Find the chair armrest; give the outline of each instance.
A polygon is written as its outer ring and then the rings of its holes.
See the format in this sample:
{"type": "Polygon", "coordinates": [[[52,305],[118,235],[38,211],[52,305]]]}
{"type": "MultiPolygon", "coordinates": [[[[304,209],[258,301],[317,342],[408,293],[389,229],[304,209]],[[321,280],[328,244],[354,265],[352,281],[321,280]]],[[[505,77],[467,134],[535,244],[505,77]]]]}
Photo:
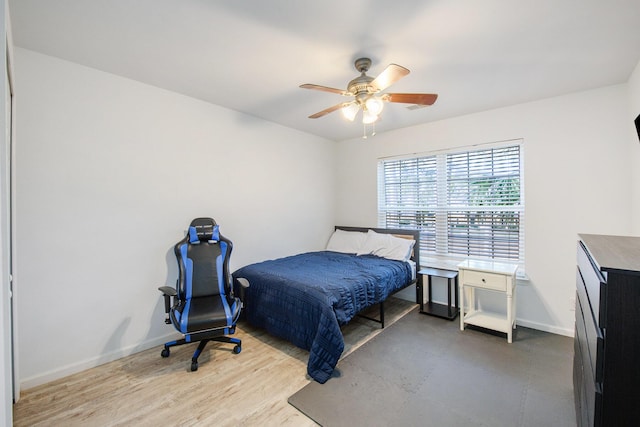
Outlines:
{"type": "Polygon", "coordinates": [[[244,301],[245,297],[245,290],[250,287],[250,284],[248,280],[244,278],[236,278],[237,281],[240,286],[239,288],[240,298],[241,301],[244,301]]]}
{"type": "Polygon", "coordinates": [[[175,288],[168,286],[163,286],[158,288],[164,295],[169,296],[176,296],[177,294],[177,292],[175,288]]]}
{"type": "Polygon", "coordinates": [[[171,322],[169,314],[171,305],[170,298],[175,297],[177,293],[176,289],[169,286],[164,286],[157,288],[162,292],[164,297],[165,313],[165,324],[171,324],[171,322]]]}

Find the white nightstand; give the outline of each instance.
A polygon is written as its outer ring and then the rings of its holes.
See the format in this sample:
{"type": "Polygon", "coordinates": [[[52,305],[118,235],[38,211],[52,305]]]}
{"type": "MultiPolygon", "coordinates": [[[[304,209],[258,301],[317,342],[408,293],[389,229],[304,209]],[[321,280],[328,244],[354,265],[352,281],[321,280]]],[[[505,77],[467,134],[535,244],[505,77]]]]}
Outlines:
{"type": "Polygon", "coordinates": [[[461,298],[460,317],[460,329],[464,330],[465,323],[506,333],[508,342],[512,344],[512,332],[515,327],[516,311],[516,272],[519,265],[499,262],[468,260],[458,264],[459,276],[459,293],[461,298]],[[506,315],[488,312],[476,309],[475,288],[504,293],[507,299],[507,311],[506,315]]]}

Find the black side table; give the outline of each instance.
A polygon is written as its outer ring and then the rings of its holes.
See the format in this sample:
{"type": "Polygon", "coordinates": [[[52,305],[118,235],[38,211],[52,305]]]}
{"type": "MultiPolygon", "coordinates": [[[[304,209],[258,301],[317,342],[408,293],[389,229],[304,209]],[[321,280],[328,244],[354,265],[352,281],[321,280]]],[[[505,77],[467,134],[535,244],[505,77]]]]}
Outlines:
{"type": "Polygon", "coordinates": [[[419,274],[427,276],[427,290],[428,302],[424,303],[424,295],[422,287],[418,288],[420,308],[420,313],[434,316],[450,320],[454,320],[458,316],[459,312],[458,279],[458,272],[456,271],[431,268],[423,268],[418,271],[419,274]],[[446,278],[448,282],[447,291],[447,305],[436,303],[432,301],[432,276],[446,278]],[[451,295],[452,281],[453,280],[455,300],[455,307],[452,307],[451,295]]]}

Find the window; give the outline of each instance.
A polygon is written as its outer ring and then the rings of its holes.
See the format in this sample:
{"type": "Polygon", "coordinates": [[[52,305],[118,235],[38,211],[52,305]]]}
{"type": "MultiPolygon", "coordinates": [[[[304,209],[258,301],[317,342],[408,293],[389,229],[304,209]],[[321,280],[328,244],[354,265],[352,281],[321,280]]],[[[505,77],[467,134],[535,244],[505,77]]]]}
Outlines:
{"type": "Polygon", "coordinates": [[[379,190],[378,209],[379,226],[387,228],[417,229],[421,231],[421,252],[425,258],[439,257],[453,261],[471,257],[513,262],[517,262],[524,266],[524,204],[522,186],[522,143],[512,141],[507,145],[494,146],[468,151],[442,152],[403,159],[384,159],[379,162],[378,171],[379,190]]]}

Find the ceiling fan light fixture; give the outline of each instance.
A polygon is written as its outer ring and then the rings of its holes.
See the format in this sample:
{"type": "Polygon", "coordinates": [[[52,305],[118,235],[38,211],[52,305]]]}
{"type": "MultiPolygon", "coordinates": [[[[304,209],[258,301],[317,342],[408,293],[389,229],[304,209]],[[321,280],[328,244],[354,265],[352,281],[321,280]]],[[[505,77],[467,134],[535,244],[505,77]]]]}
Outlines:
{"type": "Polygon", "coordinates": [[[355,102],[351,102],[344,106],[341,110],[342,113],[345,118],[350,121],[354,121],[355,117],[357,114],[359,110],[359,105],[355,102]]]}
{"type": "Polygon", "coordinates": [[[365,124],[370,124],[374,123],[378,120],[378,116],[369,111],[366,107],[363,110],[363,116],[362,123],[365,124]]]}
{"type": "Polygon", "coordinates": [[[365,138],[367,125],[371,125],[374,130],[371,135],[375,134],[375,124],[380,118],[385,103],[390,102],[425,106],[433,104],[437,100],[438,94],[412,93],[392,93],[384,92],[388,87],[409,74],[409,69],[395,64],[389,64],[376,78],[366,75],[371,65],[371,58],[360,58],[355,61],[355,67],[361,74],[348,83],[346,90],[313,84],[301,84],[300,88],[322,91],[355,98],[351,101],[341,102],[309,116],[312,119],[317,119],[340,109],[345,119],[353,122],[361,108],[363,112],[362,119],[365,138]]]}
{"type": "Polygon", "coordinates": [[[376,116],[378,116],[382,111],[384,107],[384,103],[382,99],[378,97],[372,95],[366,100],[365,104],[367,111],[376,116]]]}

